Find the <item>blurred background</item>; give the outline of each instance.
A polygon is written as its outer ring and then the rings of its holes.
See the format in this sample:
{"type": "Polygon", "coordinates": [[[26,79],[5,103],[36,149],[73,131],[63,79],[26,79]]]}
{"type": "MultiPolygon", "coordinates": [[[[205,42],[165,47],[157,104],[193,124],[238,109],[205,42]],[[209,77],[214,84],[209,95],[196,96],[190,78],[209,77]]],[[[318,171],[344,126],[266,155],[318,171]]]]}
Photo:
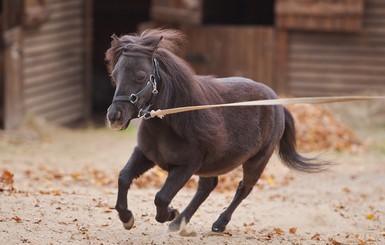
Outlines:
{"type": "MultiPolygon", "coordinates": [[[[272,87],[280,96],[385,95],[385,0],[107,0],[0,0],[0,222],[1,244],[44,243],[93,244],[187,244],[254,244],[262,243],[285,244],[289,242],[307,244],[385,244],[385,110],[384,101],[342,103],[330,105],[294,105],[289,107],[296,123],[298,151],[303,152],[324,153],[319,158],[337,163],[327,172],[315,175],[300,175],[282,167],[277,158],[273,157],[257,185],[258,189],[239,208],[231,223],[230,232],[220,236],[207,236],[209,228],[221,210],[227,206],[242,177],[241,167],[219,178],[219,184],[213,198],[203,204],[191,224],[197,232],[196,237],[172,237],[166,232],[166,226],[155,223],[153,198],[167,176],[166,172],[156,167],[135,181],[129,195],[129,206],[133,209],[138,226],[125,234],[114,209],[119,171],[137,144],[136,139],[138,120],[134,120],[126,131],[114,132],[105,126],[105,114],[114,93],[104,59],[105,52],[109,48],[112,34],[123,35],[155,27],[176,28],[185,33],[187,41],[178,54],[192,65],[198,74],[222,76],[245,76],[272,87]]],[[[197,178],[192,178],[173,204],[181,210],[193,194],[197,178]]]]}
{"type": "Polygon", "coordinates": [[[381,0],[274,0],[267,1],[241,0],[222,1],[218,0],[117,0],[102,1],[81,0],[0,0],[1,39],[0,43],[0,128],[17,128],[27,115],[35,115],[55,124],[67,125],[92,119],[104,114],[111,101],[113,91],[105,66],[104,55],[109,46],[112,34],[121,35],[140,31],[152,27],[170,27],[182,30],[187,35],[187,43],[178,53],[191,64],[199,74],[210,74],[220,76],[244,76],[269,85],[281,95],[292,96],[316,96],[370,94],[383,94],[385,87],[385,2],[381,0]]]}

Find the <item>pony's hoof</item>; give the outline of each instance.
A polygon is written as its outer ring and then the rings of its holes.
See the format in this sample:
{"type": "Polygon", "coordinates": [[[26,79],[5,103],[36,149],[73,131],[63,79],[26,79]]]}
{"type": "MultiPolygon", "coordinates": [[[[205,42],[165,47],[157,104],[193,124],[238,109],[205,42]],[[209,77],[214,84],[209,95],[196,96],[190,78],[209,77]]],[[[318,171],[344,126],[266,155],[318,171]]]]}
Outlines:
{"type": "Polygon", "coordinates": [[[219,224],[216,222],[215,222],[212,227],[212,231],[217,233],[221,233],[225,231],[226,226],[224,225],[219,224]]]}
{"type": "Polygon", "coordinates": [[[129,230],[133,227],[134,223],[134,218],[135,217],[131,216],[129,221],[125,223],[123,223],[124,228],[128,230],[129,230]]]}
{"type": "Polygon", "coordinates": [[[181,226],[181,221],[178,219],[176,219],[172,221],[169,226],[168,229],[169,232],[176,232],[180,230],[181,226]]]}

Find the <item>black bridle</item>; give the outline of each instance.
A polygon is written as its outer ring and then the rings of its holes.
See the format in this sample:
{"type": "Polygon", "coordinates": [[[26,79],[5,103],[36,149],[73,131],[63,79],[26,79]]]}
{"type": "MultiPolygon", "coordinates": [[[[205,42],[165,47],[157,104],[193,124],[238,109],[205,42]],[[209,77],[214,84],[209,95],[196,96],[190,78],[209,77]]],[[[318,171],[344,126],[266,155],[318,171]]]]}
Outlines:
{"type": "Polygon", "coordinates": [[[157,86],[157,80],[158,82],[160,78],[159,71],[159,64],[156,58],[153,58],[153,71],[149,79],[144,87],[136,93],[134,93],[128,96],[129,95],[124,95],[114,96],[113,99],[112,103],[116,102],[117,101],[130,102],[138,107],[139,111],[138,114],[138,118],[150,119],[151,118],[150,113],[150,109],[153,104],[154,104],[156,97],[158,93],[157,86]],[[151,97],[149,101],[145,107],[143,108],[139,108],[138,105],[138,100],[152,87],[151,97]]]}

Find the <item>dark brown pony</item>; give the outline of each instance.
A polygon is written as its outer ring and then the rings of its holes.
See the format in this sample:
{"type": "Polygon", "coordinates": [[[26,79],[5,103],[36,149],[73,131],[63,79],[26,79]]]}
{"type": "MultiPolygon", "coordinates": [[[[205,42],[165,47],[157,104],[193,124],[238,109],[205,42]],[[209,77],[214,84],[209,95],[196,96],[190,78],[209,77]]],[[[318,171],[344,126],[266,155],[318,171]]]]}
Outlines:
{"type": "MultiPolygon", "coordinates": [[[[138,143],[125,167],[120,172],[117,204],[116,209],[126,229],[131,229],[134,221],[131,211],[127,209],[127,194],[132,181],[148,170],[157,165],[168,172],[168,176],[162,188],[155,196],[155,204],[157,209],[156,220],[160,222],[172,221],[168,228],[173,231],[178,230],[183,220],[189,222],[194,213],[218,183],[218,177],[242,165],[243,169],[243,179],[239,185],[232,202],[213,224],[212,231],[223,232],[234,211],[243,199],[247,197],[258,180],[275,149],[279,144],[279,155],[285,164],[292,169],[308,172],[315,172],[321,170],[324,164],[315,162],[299,155],[295,147],[295,129],[293,119],[289,111],[282,106],[275,106],[262,106],[214,109],[181,113],[167,116],[163,119],[155,118],[142,121],[138,133],[138,143]],[[193,175],[199,175],[198,190],[188,206],[181,213],[168,206],[173,198],[193,175]]],[[[188,106],[268,99],[274,99],[278,96],[267,86],[242,77],[218,78],[207,76],[197,76],[187,63],[173,53],[183,40],[181,33],[176,30],[146,30],[140,35],[113,36],[111,47],[106,54],[106,58],[113,83],[116,87],[113,101],[107,112],[107,119],[111,128],[121,130],[127,128],[131,119],[139,117],[147,118],[149,110],[188,106]]]]}

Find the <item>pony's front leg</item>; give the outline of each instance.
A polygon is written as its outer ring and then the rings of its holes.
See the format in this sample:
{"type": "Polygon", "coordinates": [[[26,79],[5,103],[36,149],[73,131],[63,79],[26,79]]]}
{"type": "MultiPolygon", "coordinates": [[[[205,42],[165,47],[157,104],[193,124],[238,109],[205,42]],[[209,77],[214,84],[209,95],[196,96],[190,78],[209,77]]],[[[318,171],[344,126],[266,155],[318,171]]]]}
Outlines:
{"type": "Polygon", "coordinates": [[[119,215],[119,217],[123,224],[126,229],[131,229],[134,223],[134,219],[131,211],[127,209],[127,194],[131,184],[134,179],[139,177],[142,174],[153,167],[154,167],[154,163],[150,161],[147,157],[145,157],[141,150],[137,147],[136,147],[128,162],[120,172],[118,182],[118,193],[117,202],[115,207],[119,215]]]}
{"type": "Polygon", "coordinates": [[[175,219],[179,216],[179,212],[175,209],[168,207],[172,200],[181,188],[183,187],[196,171],[196,167],[194,167],[183,165],[185,166],[173,166],[169,172],[168,176],[163,186],[160,191],[156,194],[154,203],[155,203],[157,209],[156,220],[161,223],[175,219]]]}

